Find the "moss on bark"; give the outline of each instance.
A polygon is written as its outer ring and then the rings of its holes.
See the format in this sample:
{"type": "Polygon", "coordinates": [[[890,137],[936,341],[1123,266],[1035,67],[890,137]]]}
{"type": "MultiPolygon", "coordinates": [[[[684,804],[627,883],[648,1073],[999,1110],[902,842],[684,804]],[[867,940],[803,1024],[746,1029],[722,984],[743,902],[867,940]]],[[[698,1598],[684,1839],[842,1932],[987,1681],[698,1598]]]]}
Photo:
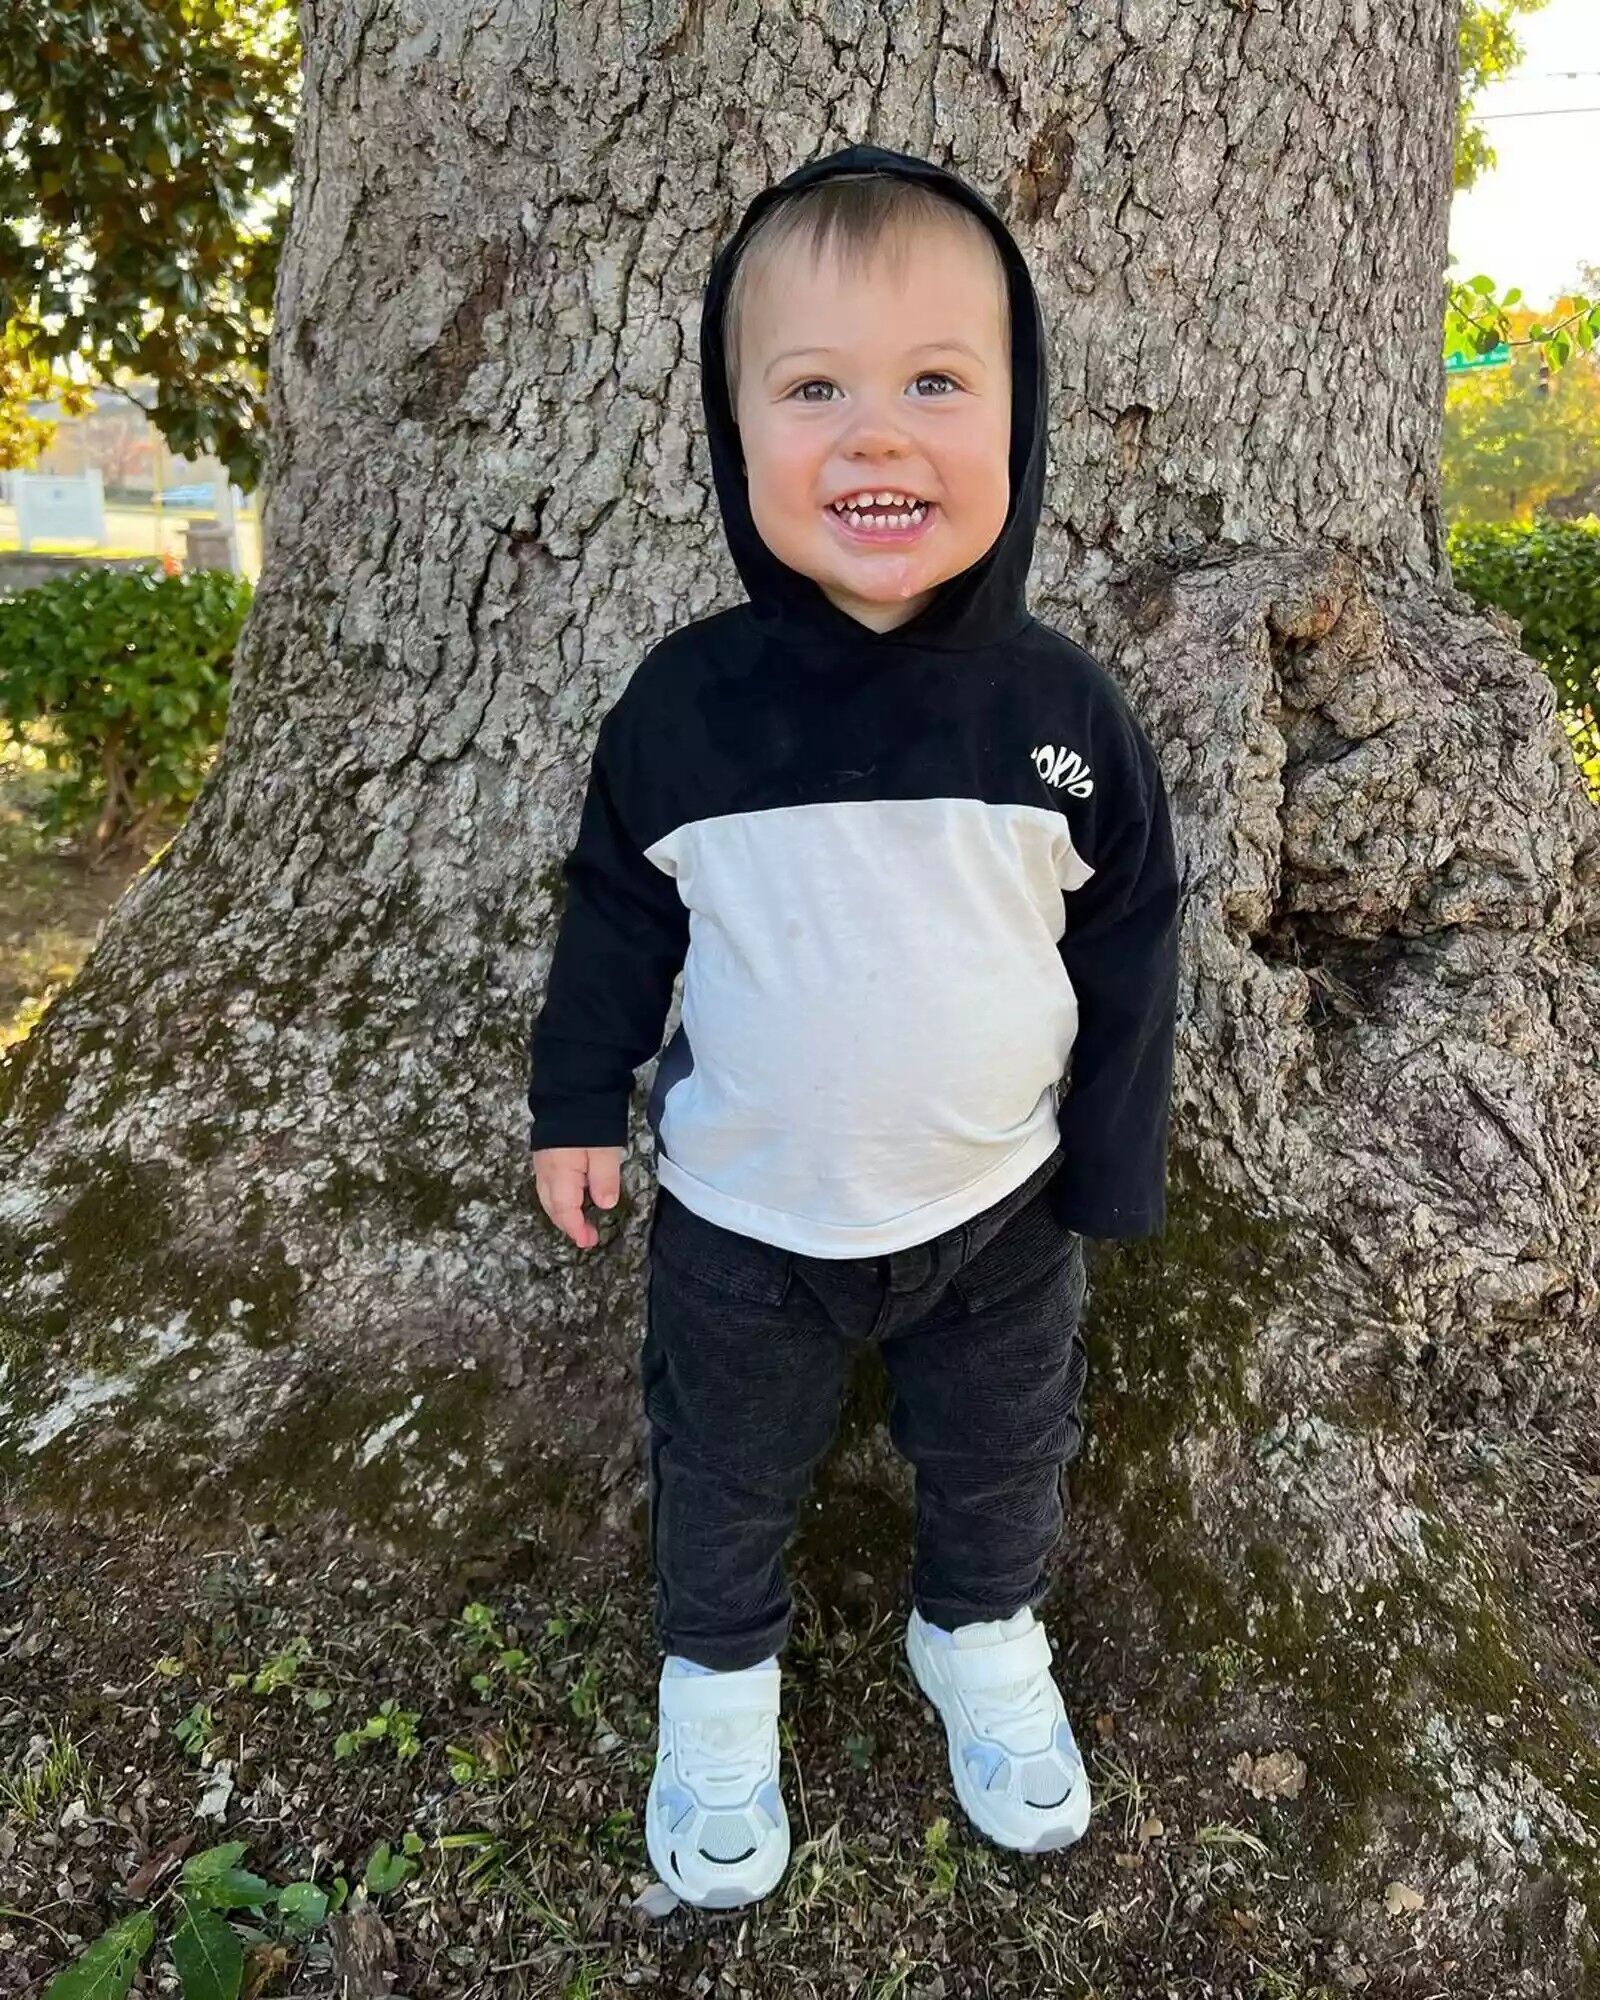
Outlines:
{"type": "MultiPolygon", "coordinates": [[[[1345,1877],[1396,1805],[1436,1832],[1453,1824],[1451,1791],[1426,1743],[1428,1713],[1443,1713],[1485,1769],[1513,1782],[1519,1769],[1600,1829],[1600,1749],[1552,1689],[1539,1610],[1449,1521],[1437,1493],[1417,1490],[1427,1561],[1396,1560],[1389,1573],[1368,1583],[1345,1583],[1298,1558],[1262,1474],[1207,1492],[1203,1516],[1183,1451],[1187,1439],[1230,1438],[1247,1467],[1275,1415],[1252,1400],[1248,1366],[1266,1308],[1305,1272],[1285,1233],[1231,1209],[1176,1166],[1169,1226],[1162,1239],[1126,1245],[1095,1261],[1085,1324],[1091,1359],[1087,1438],[1078,1485],[1084,1506],[1105,1513],[1137,1565],[1168,1654],[1168,1720],[1180,1730],[1219,1732],[1247,1694],[1290,1721],[1310,1771],[1305,1795],[1280,1826],[1310,1872],[1331,1883],[1345,1877]]],[[[1600,1931],[1600,1884],[1594,1848],[1547,1835],[1543,1856],[1600,1931]]],[[[1405,1433],[1402,1416],[1376,1390],[1332,1396],[1316,1415],[1358,1436],[1405,1433]]],[[[1575,1672],[1594,1683],[1593,1668],[1564,1657],[1553,1680],[1575,1672]]]]}

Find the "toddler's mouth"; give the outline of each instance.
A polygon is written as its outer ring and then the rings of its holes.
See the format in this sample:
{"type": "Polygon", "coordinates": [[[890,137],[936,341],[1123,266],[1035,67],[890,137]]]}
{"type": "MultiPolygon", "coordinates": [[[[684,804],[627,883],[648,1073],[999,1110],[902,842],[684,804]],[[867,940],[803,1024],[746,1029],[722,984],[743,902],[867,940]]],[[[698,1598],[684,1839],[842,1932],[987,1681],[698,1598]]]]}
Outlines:
{"type": "Polygon", "coordinates": [[[852,541],[905,543],[923,534],[936,511],[935,504],[898,489],[864,489],[843,496],[823,509],[839,529],[852,541]]]}

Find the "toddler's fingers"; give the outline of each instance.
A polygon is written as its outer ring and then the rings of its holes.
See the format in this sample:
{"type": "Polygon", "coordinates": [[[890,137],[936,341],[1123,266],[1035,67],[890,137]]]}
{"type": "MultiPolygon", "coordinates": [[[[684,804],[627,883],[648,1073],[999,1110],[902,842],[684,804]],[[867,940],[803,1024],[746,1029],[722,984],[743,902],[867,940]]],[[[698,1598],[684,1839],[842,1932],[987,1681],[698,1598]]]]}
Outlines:
{"type": "Polygon", "coordinates": [[[546,1162],[541,1166],[537,1179],[540,1201],[552,1223],[581,1248],[591,1248],[599,1241],[598,1233],[582,1212],[586,1177],[581,1159],[576,1161],[546,1162]]]}
{"type": "Polygon", "coordinates": [[[589,1156],[588,1179],[590,1198],[597,1207],[608,1210],[615,1207],[620,1197],[620,1156],[610,1149],[603,1151],[592,1151],[589,1156]]]}
{"type": "Polygon", "coordinates": [[[545,1205],[553,1223],[580,1248],[593,1248],[599,1241],[598,1231],[584,1216],[581,1200],[575,1198],[545,1205]]]}

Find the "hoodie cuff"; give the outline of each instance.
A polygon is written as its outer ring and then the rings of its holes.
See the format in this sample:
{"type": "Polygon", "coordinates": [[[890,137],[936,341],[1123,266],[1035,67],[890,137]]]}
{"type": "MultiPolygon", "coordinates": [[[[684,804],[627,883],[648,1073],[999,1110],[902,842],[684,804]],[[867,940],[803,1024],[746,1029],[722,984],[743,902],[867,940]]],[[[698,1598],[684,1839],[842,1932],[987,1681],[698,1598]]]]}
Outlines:
{"type": "Polygon", "coordinates": [[[583,1098],[566,1099],[557,1104],[536,1109],[531,1118],[529,1151],[561,1147],[617,1147],[626,1149],[629,1133],[629,1097],[625,1093],[620,1099],[610,1092],[583,1098]]]}
{"type": "Polygon", "coordinates": [[[1122,1205],[1107,1201],[1091,1188],[1076,1186],[1065,1168],[1054,1175],[1048,1185],[1051,1209],[1062,1226],[1088,1237],[1110,1240],[1130,1240],[1161,1234],[1166,1224],[1166,1203],[1164,1197],[1153,1205],[1122,1205]]]}

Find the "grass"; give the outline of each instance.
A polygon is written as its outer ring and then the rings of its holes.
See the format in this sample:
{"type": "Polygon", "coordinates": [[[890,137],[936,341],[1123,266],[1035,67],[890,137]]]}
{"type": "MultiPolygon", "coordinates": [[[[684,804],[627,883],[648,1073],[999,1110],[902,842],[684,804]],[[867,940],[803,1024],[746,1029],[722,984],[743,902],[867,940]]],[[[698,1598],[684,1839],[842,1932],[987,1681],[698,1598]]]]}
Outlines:
{"type": "MultiPolygon", "coordinates": [[[[80,1795],[93,1810],[99,1789],[77,1744],[68,1735],[60,1734],[52,1722],[47,1739],[34,1739],[17,1770],[0,1773],[0,1818],[9,1819],[19,1828],[38,1829],[44,1822],[49,1811],[80,1795]]],[[[58,1815],[50,1813],[51,1825],[58,1815]]]]}
{"type": "Polygon", "coordinates": [[[1118,1806],[1122,1807],[1121,1829],[1124,1848],[1131,1848],[1137,1840],[1139,1827],[1146,1816],[1148,1808],[1147,1794],[1135,1763],[1116,1747],[1090,1750],[1088,1761],[1094,1792],[1092,1811],[1109,1815],[1118,1806]]]}

